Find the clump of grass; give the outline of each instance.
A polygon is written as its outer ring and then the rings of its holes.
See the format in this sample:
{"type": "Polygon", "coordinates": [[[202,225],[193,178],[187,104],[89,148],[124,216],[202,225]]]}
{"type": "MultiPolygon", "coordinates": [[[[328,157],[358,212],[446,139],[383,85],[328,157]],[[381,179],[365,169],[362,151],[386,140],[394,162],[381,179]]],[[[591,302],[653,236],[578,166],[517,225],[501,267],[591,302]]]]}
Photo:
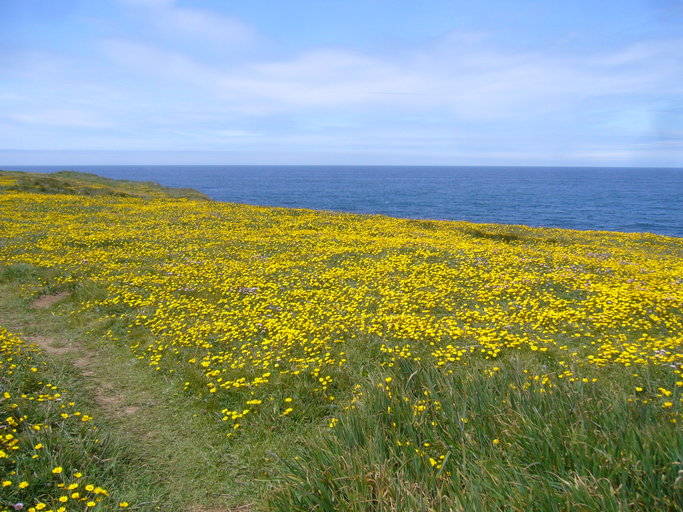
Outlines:
{"type": "Polygon", "coordinates": [[[37,275],[37,271],[34,266],[26,263],[17,263],[11,265],[3,266],[0,270],[0,283],[16,283],[18,284],[33,280],[37,275]]]}
{"type": "Polygon", "coordinates": [[[683,505],[683,439],[675,419],[665,410],[629,400],[628,390],[589,382],[582,386],[560,384],[551,390],[528,382],[514,368],[502,369],[492,377],[464,371],[449,376],[432,368],[403,361],[377,386],[369,386],[360,403],[330,422],[329,432],[309,441],[291,458],[283,462],[284,485],[270,499],[274,511],[310,510],[387,511],[416,510],[490,511],[607,510],[676,511],[683,505]]]}

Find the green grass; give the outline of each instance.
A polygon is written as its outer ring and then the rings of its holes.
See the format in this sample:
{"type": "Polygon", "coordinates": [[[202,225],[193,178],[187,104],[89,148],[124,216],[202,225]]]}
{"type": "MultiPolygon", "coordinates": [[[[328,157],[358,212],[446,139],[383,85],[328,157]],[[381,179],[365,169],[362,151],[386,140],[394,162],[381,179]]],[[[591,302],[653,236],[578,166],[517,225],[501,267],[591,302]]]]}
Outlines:
{"type": "MultiPolygon", "coordinates": [[[[153,310],[112,298],[107,286],[88,277],[98,263],[84,262],[82,266],[40,267],[18,261],[0,266],[0,324],[23,340],[41,336],[63,352],[48,353],[12,341],[1,354],[0,418],[14,417],[21,450],[0,461],[0,478],[13,482],[0,490],[0,512],[18,503],[33,504],[42,501],[57,510],[61,483],[71,484],[77,470],[110,493],[89,510],[116,510],[120,501],[130,502],[129,510],[187,512],[239,510],[326,511],[675,511],[683,509],[683,439],[678,408],[683,388],[681,373],[656,364],[633,366],[566,363],[568,352],[589,353],[591,337],[560,329],[553,335],[567,350],[484,352],[484,344],[474,340],[447,340],[469,350],[468,358],[436,368],[426,341],[359,334],[354,325],[343,325],[345,366],[324,369],[333,382],[325,393],[319,393],[318,375],[293,376],[274,372],[268,390],[243,388],[210,394],[205,373],[186,359],[203,355],[196,345],[166,352],[157,367],[151,366],[144,350],[156,340],[140,318],[153,310]],[[265,399],[238,430],[220,421],[224,409],[241,411],[247,398],[265,399]],[[34,298],[61,292],[69,293],[49,309],[32,308],[34,298]],[[413,355],[385,357],[379,348],[412,345],[413,355]],[[64,403],[70,410],[94,416],[91,422],[82,422],[78,416],[61,417],[64,403]],[[281,405],[291,397],[295,410],[283,419],[281,405]],[[38,441],[46,447],[37,459],[33,447],[38,441]],[[36,431],[29,427],[42,423],[49,427],[36,431]],[[32,482],[25,490],[17,486],[23,480],[32,482]]],[[[71,172],[48,175],[0,172],[0,193],[15,191],[156,199],[171,197],[205,200],[201,194],[71,172]]],[[[330,288],[347,269],[395,257],[395,284],[415,270],[400,257],[416,252],[412,244],[377,248],[370,247],[328,254],[321,260],[301,249],[305,256],[271,279],[284,289],[330,288]],[[295,280],[313,267],[315,275],[309,280],[295,280]]],[[[481,260],[512,247],[578,247],[575,236],[556,229],[544,234],[524,226],[458,225],[434,221],[404,221],[411,228],[438,233],[452,230],[482,243],[481,260]]],[[[197,237],[187,242],[187,253],[150,250],[125,280],[166,275],[165,264],[227,252],[230,245],[202,255],[197,237]]],[[[133,228],[120,235],[101,229],[75,234],[68,243],[101,250],[99,264],[109,263],[107,248],[123,246],[117,257],[126,262],[140,235],[133,228]]],[[[476,281],[460,286],[461,295],[431,306],[435,318],[449,317],[458,305],[483,325],[487,311],[476,299],[476,281]]],[[[588,293],[541,274],[534,291],[543,299],[583,302],[588,293]]],[[[212,305],[228,293],[258,304],[247,279],[244,292],[208,287],[176,291],[168,300],[188,297],[212,305]]],[[[423,263],[456,269],[463,255],[434,247],[423,263]]],[[[221,377],[227,380],[258,377],[264,368],[230,368],[221,377]]],[[[263,246],[262,258],[276,260],[280,253],[255,235],[238,243],[263,246]]],[[[364,312],[378,313],[378,291],[365,295],[364,312]]],[[[427,274],[418,276],[425,285],[409,291],[417,295],[434,293],[427,274]]],[[[150,219],[169,231],[182,233],[184,219],[169,227],[150,213],[150,219]]],[[[272,303],[263,318],[286,313],[287,304],[272,303]]],[[[230,341],[246,350],[261,350],[259,343],[249,339],[230,341]]],[[[656,241],[676,255],[681,245],[672,238],[656,241]]],[[[31,231],[17,236],[35,237],[35,250],[50,237],[31,231]]],[[[649,245],[652,235],[629,235],[633,244],[649,245]]],[[[601,237],[615,247],[624,241],[617,234],[601,237]]],[[[203,340],[221,334],[207,322],[203,340]]],[[[515,291],[495,304],[512,307],[515,291]]],[[[86,211],[88,219],[97,219],[100,205],[86,211]]],[[[85,510],[80,499],[66,510],[85,510]]],[[[126,291],[152,293],[139,284],[126,291]]],[[[184,326],[202,325],[190,315],[184,326]]],[[[281,215],[304,215],[298,211],[283,211],[281,215]]],[[[472,274],[488,271],[473,265],[472,274]]],[[[665,335],[674,327],[659,326],[665,335]]],[[[51,213],[46,202],[41,213],[51,213]]]]}
{"type": "Polygon", "coordinates": [[[5,191],[30,192],[48,194],[70,194],[91,196],[92,195],[109,195],[117,197],[134,197],[148,199],[168,197],[195,200],[210,200],[205,195],[193,189],[165,187],[152,182],[137,182],[104,178],[94,174],[69,171],[61,171],[48,174],[11,171],[0,171],[0,192],[5,191]]]}
{"type": "Polygon", "coordinates": [[[661,410],[628,401],[628,390],[621,389],[617,374],[611,386],[560,385],[551,391],[526,381],[517,367],[505,367],[494,377],[483,377],[474,372],[463,372],[449,376],[429,368],[405,362],[395,369],[391,383],[364,387],[370,391],[356,407],[341,415],[336,426],[307,442],[293,459],[282,461],[284,486],[270,498],[272,510],[425,511],[612,511],[643,510],[676,511],[683,502],[683,440],[678,426],[661,410]],[[427,407],[416,414],[421,404],[427,407]]]}
{"type": "Polygon", "coordinates": [[[170,380],[148,372],[144,365],[131,358],[127,346],[101,343],[102,335],[113,326],[92,315],[81,315],[76,319],[54,315],[55,309],[68,310],[78,298],[91,298],[92,287],[80,286],[74,294],[49,310],[33,310],[25,294],[29,289],[33,296],[54,291],[44,287],[50,272],[21,265],[4,269],[0,290],[2,324],[21,332],[20,339],[38,336],[49,339],[56,346],[73,348],[60,355],[49,355],[27,343],[22,343],[22,358],[14,356],[8,364],[17,364],[17,369],[10,373],[3,367],[2,386],[12,397],[35,394],[48,382],[62,391],[62,399],[75,402],[74,409],[86,412],[95,418],[85,427],[77,421],[62,421],[58,402],[24,399],[16,409],[9,401],[0,402],[0,414],[26,415],[30,422],[43,421],[49,425],[46,435],[36,435],[26,428],[19,434],[23,444],[43,442],[48,457],[35,460],[26,455],[4,467],[0,463],[0,478],[11,478],[14,486],[0,490],[0,510],[15,503],[53,503],[60,494],[47,484],[53,480],[52,469],[57,466],[87,474],[88,480],[108,490],[112,497],[88,510],[115,510],[121,500],[129,502],[128,510],[183,511],[254,502],[258,491],[252,483],[255,472],[235,455],[228,445],[228,440],[202,404],[191,400],[170,380]],[[88,361],[86,377],[77,366],[85,355],[88,361]],[[27,489],[19,489],[16,485],[25,479],[32,483],[27,489]],[[38,379],[30,368],[40,368],[38,379]],[[12,478],[10,471],[18,471],[19,475],[12,478]]]}
{"type": "MultiPolygon", "coordinates": [[[[73,366],[50,358],[30,344],[0,328],[0,380],[2,395],[0,399],[0,416],[2,420],[2,440],[0,448],[6,454],[0,458],[0,510],[13,510],[22,503],[29,509],[43,505],[53,510],[65,505],[68,510],[90,510],[99,511],[120,509],[119,504],[128,501],[139,504],[160,501],[157,476],[144,469],[146,461],[133,446],[122,441],[114,430],[107,427],[107,422],[97,416],[97,408],[73,366]]],[[[5,306],[2,311],[4,321],[18,319],[5,306]]],[[[11,293],[2,293],[3,299],[11,299],[11,293]]]]}

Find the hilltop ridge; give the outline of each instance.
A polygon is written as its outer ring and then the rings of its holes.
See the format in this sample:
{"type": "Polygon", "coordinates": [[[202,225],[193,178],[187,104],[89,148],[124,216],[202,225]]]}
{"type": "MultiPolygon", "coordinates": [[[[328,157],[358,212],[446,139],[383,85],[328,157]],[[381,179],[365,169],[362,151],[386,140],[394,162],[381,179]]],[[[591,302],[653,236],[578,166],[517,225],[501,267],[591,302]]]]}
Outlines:
{"type": "Polygon", "coordinates": [[[48,194],[64,194],[93,196],[107,195],[121,197],[129,197],[145,199],[174,198],[202,201],[212,200],[200,192],[190,188],[180,188],[166,187],[153,182],[141,182],[111,179],[92,174],[65,170],[47,174],[16,171],[0,171],[0,192],[8,191],[41,193],[48,194]]]}

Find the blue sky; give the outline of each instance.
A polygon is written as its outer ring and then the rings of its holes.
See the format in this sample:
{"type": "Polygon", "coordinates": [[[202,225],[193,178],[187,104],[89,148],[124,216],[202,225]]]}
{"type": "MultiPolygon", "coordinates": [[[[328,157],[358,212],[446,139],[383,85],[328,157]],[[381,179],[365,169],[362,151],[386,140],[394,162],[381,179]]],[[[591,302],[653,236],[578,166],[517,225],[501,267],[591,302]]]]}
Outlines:
{"type": "Polygon", "coordinates": [[[27,164],[351,164],[683,166],[683,0],[452,1],[440,0],[229,0],[0,0],[0,166],[27,164]]]}

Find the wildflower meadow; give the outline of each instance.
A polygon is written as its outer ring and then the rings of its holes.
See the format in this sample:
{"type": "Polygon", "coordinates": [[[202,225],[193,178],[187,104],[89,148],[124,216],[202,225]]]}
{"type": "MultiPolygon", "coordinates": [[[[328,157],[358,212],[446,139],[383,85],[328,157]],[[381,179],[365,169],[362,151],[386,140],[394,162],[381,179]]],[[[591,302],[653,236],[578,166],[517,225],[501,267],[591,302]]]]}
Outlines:
{"type": "MultiPolygon", "coordinates": [[[[138,369],[168,384],[187,405],[189,416],[199,407],[225,440],[224,448],[239,447],[243,462],[261,476],[251,507],[272,510],[368,511],[413,510],[680,510],[683,505],[683,243],[681,239],[640,233],[589,232],[458,222],[397,219],[379,216],[252,206],[163,197],[147,199],[120,195],[49,194],[12,190],[11,178],[3,178],[6,190],[0,194],[0,273],[27,303],[42,295],[64,293],[66,298],[52,312],[96,339],[96,345],[119,347],[138,369]]],[[[63,392],[32,372],[31,362],[14,363],[19,350],[27,362],[37,348],[3,329],[1,398],[0,511],[22,501],[29,510],[115,510],[125,498],[109,499],[116,491],[88,479],[82,466],[61,463],[62,439],[44,438],[42,427],[92,429],[90,413],[74,412],[63,392]],[[39,470],[30,469],[34,455],[45,461],[39,470]],[[31,389],[16,388],[17,377],[31,389]]]]}

